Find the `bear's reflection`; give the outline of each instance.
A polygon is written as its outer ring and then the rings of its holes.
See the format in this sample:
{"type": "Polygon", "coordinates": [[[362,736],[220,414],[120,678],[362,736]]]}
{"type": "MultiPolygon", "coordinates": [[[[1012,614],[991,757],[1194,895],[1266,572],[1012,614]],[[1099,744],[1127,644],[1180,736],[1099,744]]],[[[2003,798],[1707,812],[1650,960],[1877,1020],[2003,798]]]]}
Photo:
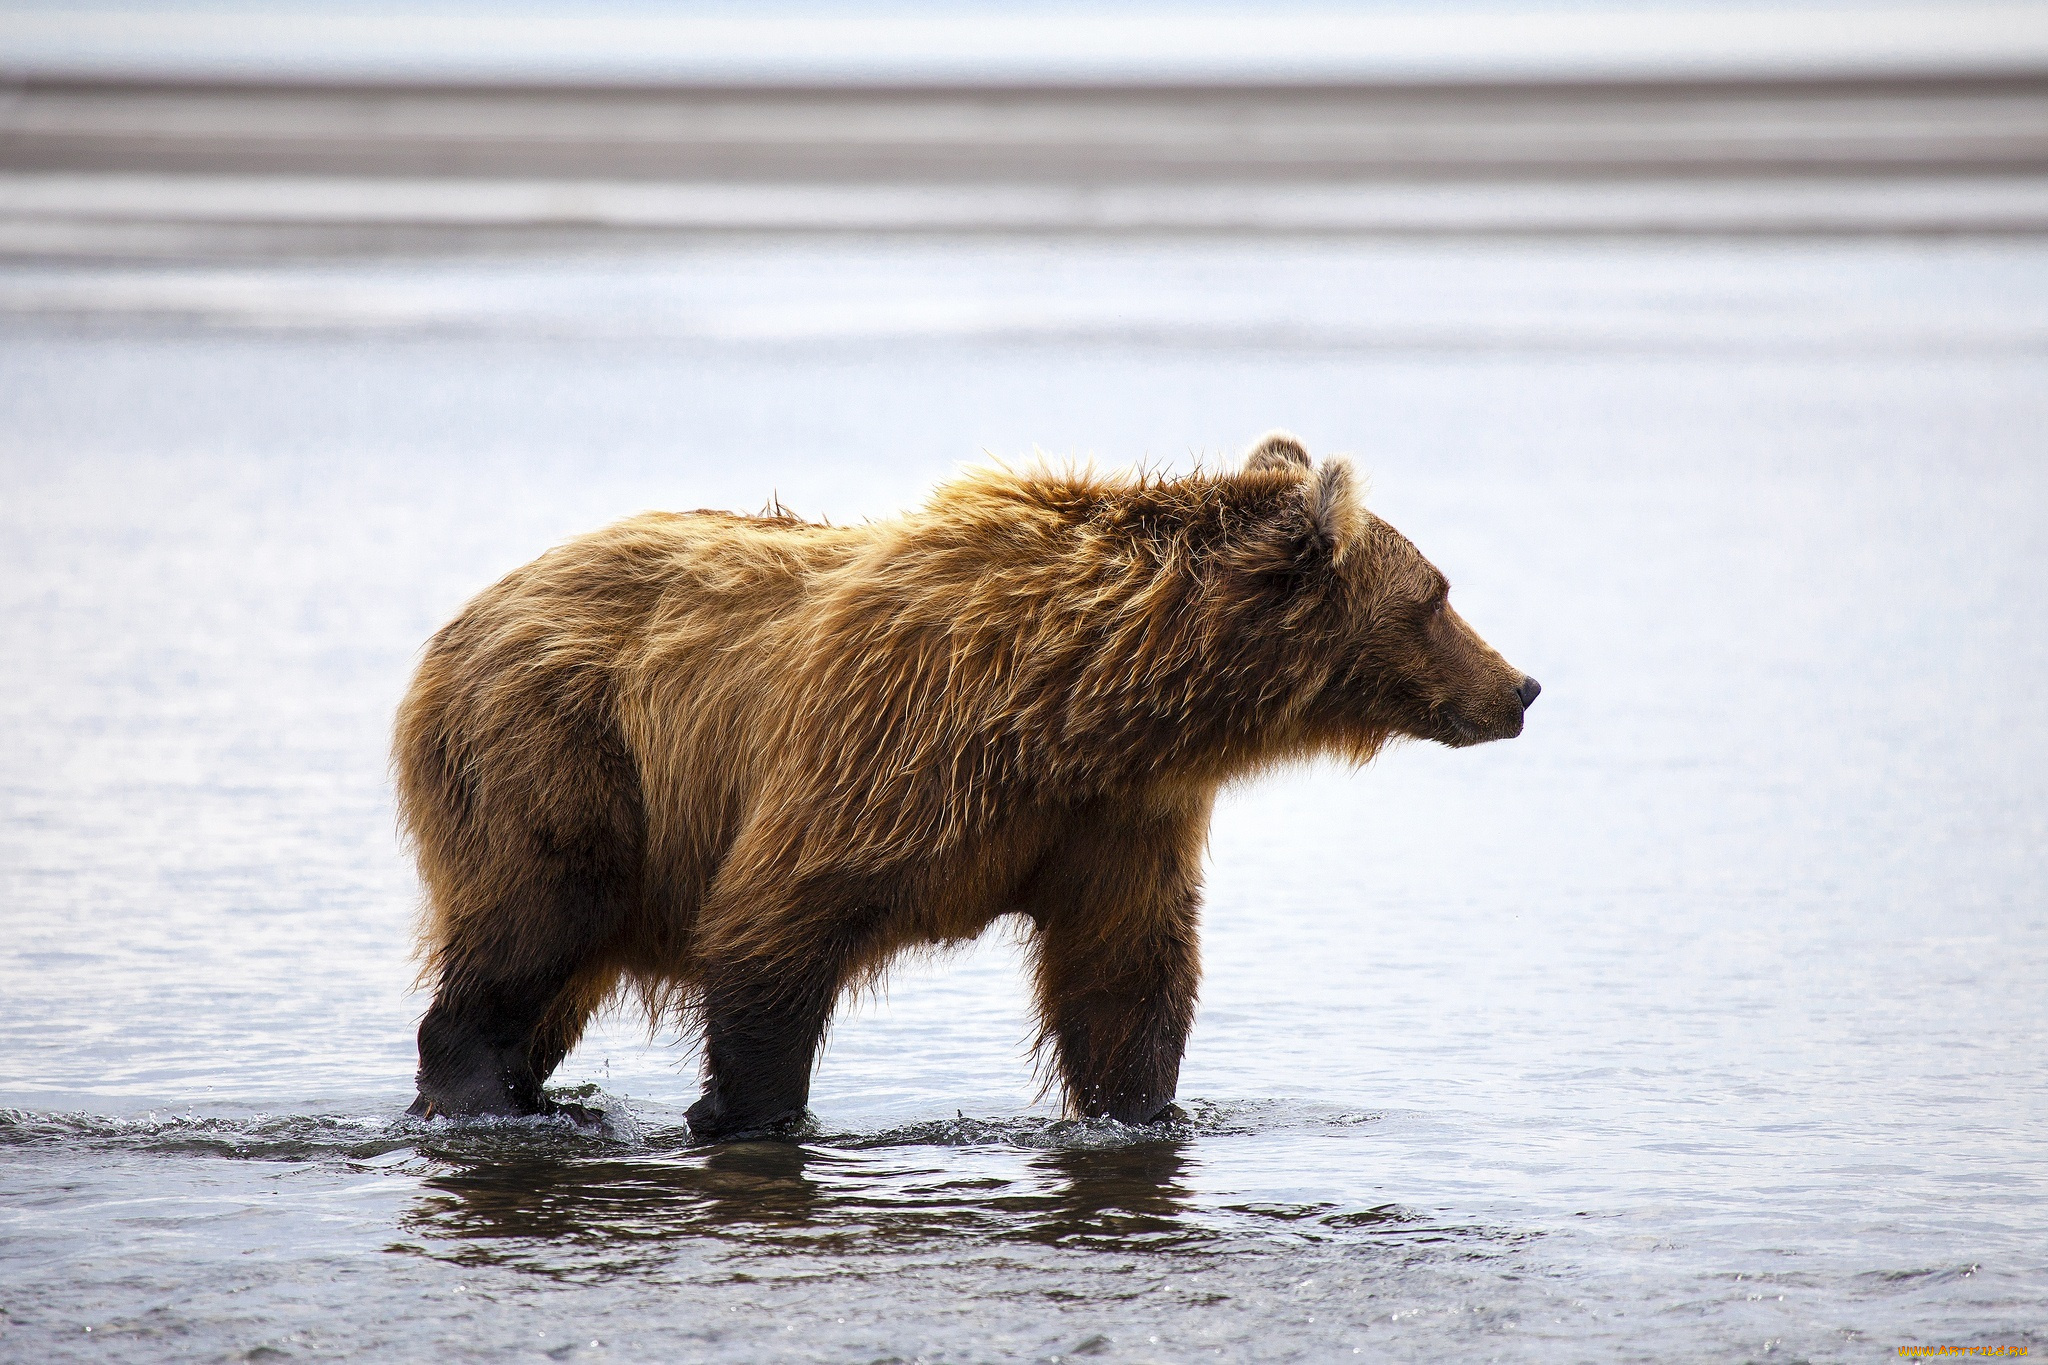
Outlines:
{"type": "Polygon", "coordinates": [[[424,1194],[405,1222],[410,1231],[462,1238],[566,1240],[659,1240],[741,1226],[804,1228],[814,1224],[818,1185],[804,1174],[815,1156],[799,1146],[781,1143],[735,1143],[708,1152],[669,1158],[579,1159],[546,1154],[527,1158],[498,1156],[423,1180],[424,1194]]]}
{"type": "Polygon", "coordinates": [[[1047,1244],[1168,1248],[1207,1238],[1187,1221],[1186,1142],[1166,1140],[1113,1147],[1021,1153],[1023,1169],[1007,1180],[978,1170],[937,1171],[926,1147],[874,1148],[857,1151],[782,1143],[739,1143],[662,1155],[614,1159],[557,1153],[498,1153],[428,1177],[402,1226],[416,1236],[468,1243],[462,1257],[542,1268],[625,1269],[646,1259],[664,1243],[706,1237],[742,1240],[765,1249],[814,1252],[909,1248],[938,1239],[967,1238],[1047,1244]]]}
{"type": "Polygon", "coordinates": [[[1180,1245],[1206,1236],[1184,1220],[1189,1193],[1182,1181],[1190,1163],[1184,1140],[1163,1140],[1115,1147],[1058,1149],[1047,1152],[1033,1164],[1041,1171],[1060,1178],[1043,1216],[1018,1231],[1027,1240],[1049,1243],[1115,1244],[1129,1247],[1180,1245]]]}

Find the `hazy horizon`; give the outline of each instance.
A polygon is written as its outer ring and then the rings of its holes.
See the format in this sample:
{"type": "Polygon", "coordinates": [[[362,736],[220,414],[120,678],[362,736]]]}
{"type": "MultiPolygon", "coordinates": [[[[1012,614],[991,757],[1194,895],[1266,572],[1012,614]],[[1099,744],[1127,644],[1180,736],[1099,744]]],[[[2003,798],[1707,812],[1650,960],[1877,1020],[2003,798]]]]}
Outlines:
{"type": "Polygon", "coordinates": [[[2028,70],[2048,68],[2048,3],[1805,3],[1781,6],[1721,2],[1560,4],[1542,0],[1378,0],[1370,4],[1293,6],[1263,11],[1212,3],[1132,3],[1104,7],[822,3],[753,8],[720,3],[660,4],[620,0],[571,7],[444,0],[403,10],[353,3],[236,0],[200,5],[143,1],[103,6],[0,5],[0,73],[79,75],[616,79],[1057,81],[1647,78],[2028,70]]]}

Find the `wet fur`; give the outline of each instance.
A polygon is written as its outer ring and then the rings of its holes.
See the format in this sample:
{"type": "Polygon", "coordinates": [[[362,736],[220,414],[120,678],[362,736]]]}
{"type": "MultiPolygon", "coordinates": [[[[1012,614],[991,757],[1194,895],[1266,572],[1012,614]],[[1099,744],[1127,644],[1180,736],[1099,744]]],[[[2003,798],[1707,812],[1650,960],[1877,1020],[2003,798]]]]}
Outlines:
{"type": "Polygon", "coordinates": [[[1440,573],[1362,506],[1341,460],[1314,467],[1298,441],[1276,434],[1233,471],[1166,478],[984,468],[940,488],[921,511],[856,528],[711,512],[641,515],[553,550],[483,593],[433,639],[398,716],[395,750],[400,808],[428,892],[422,946],[437,998],[421,1028],[420,1113],[541,1112],[541,1087],[597,1007],[624,987],[706,1037],[707,1087],[690,1120],[707,1137],[770,1129],[802,1113],[817,1042],[844,990],[875,979],[900,952],[972,940],[1006,914],[1030,925],[1042,1039],[1075,1111],[1143,1122],[1171,1101],[1197,992],[1200,861],[1217,788],[1276,763],[1329,752],[1363,762],[1396,733],[1466,744],[1520,730],[1519,675],[1448,612],[1440,573]]]}

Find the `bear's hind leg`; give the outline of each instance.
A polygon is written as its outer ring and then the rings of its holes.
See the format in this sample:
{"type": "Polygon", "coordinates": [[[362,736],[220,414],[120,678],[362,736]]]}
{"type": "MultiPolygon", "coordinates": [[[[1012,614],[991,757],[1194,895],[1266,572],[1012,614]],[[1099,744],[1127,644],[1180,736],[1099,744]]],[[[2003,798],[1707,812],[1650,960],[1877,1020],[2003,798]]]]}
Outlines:
{"type": "Polygon", "coordinates": [[[569,1048],[548,1037],[544,1025],[570,987],[567,975],[560,972],[491,980],[457,969],[446,976],[419,1029],[418,1097],[409,1112],[420,1117],[447,1116],[530,1115],[550,1111],[540,1087],[569,1048]]]}
{"type": "MultiPolygon", "coordinates": [[[[886,915],[872,900],[844,887],[827,887],[822,893],[753,900],[757,910],[743,922],[776,926],[767,939],[756,939],[752,951],[712,940],[702,945],[697,970],[704,989],[700,1006],[705,1044],[706,1090],[686,1114],[693,1136],[699,1143],[784,1134],[804,1116],[818,1048],[845,983],[881,945],[886,915]]],[[[732,919],[712,908],[705,917],[712,923],[732,919]]]]}
{"type": "Polygon", "coordinates": [[[564,1113],[581,1121],[595,1121],[595,1113],[547,1100],[541,1086],[579,1039],[592,1012],[610,992],[617,975],[596,960],[613,917],[602,913],[603,899],[585,892],[549,896],[551,916],[542,920],[505,911],[491,917],[493,931],[443,949],[435,998],[419,1027],[418,1097],[409,1112],[417,1116],[498,1116],[564,1113]]]}
{"type": "Polygon", "coordinates": [[[805,1112],[816,1053],[841,987],[841,962],[829,957],[796,970],[756,969],[733,965],[707,969],[708,984],[701,1007],[705,1040],[706,1090],[686,1115],[693,1137],[701,1143],[780,1134],[800,1120],[805,1112]]]}

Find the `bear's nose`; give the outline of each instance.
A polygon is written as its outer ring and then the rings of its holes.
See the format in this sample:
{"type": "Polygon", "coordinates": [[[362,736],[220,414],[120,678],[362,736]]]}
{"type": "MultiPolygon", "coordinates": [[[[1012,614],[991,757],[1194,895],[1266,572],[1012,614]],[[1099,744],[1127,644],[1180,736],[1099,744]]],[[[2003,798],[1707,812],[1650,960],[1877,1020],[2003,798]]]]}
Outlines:
{"type": "Polygon", "coordinates": [[[1534,703],[1541,691],[1541,685],[1535,678],[1526,675],[1515,690],[1525,710],[1534,703]]]}

